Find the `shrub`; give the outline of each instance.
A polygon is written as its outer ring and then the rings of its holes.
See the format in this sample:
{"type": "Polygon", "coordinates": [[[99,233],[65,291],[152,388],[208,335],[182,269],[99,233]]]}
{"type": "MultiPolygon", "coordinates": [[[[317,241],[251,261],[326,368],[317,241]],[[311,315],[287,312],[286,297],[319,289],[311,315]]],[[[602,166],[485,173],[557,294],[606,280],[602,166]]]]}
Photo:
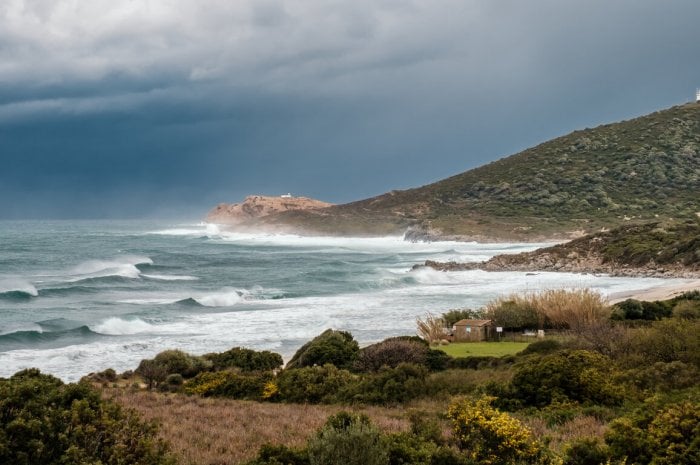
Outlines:
{"type": "Polygon", "coordinates": [[[518,353],[518,355],[541,354],[546,354],[550,353],[555,352],[562,349],[563,347],[562,343],[554,339],[543,339],[534,342],[528,345],[525,349],[518,353]]]}
{"type": "Polygon", "coordinates": [[[307,451],[304,449],[293,449],[283,445],[275,445],[267,444],[260,447],[257,458],[249,462],[245,465],[309,465],[309,460],[307,451]]]}
{"type": "Polygon", "coordinates": [[[232,368],[237,368],[243,371],[266,371],[278,369],[282,366],[283,362],[281,355],[268,351],[257,351],[239,347],[235,347],[224,352],[206,354],[202,357],[210,361],[214,370],[222,370],[232,368]]]}
{"type": "Polygon", "coordinates": [[[410,364],[401,364],[394,368],[384,368],[374,374],[363,376],[360,382],[353,386],[349,392],[351,400],[375,404],[401,403],[424,396],[427,392],[426,378],[428,373],[426,367],[410,364]]]}
{"type": "Polygon", "coordinates": [[[425,365],[429,370],[434,371],[439,371],[444,370],[448,368],[453,358],[441,350],[431,350],[426,353],[425,365]]]}
{"type": "Polygon", "coordinates": [[[273,379],[273,374],[269,372],[241,373],[230,371],[220,371],[216,372],[203,372],[187,382],[184,387],[187,394],[195,394],[207,397],[224,397],[238,399],[261,400],[267,384],[273,379]]]}
{"type": "Polygon", "coordinates": [[[633,358],[632,363],[637,364],[649,364],[657,362],[667,362],[679,361],[700,367],[700,340],[697,336],[700,331],[700,320],[665,319],[654,323],[651,327],[636,329],[630,339],[630,346],[628,350],[633,358]]]}
{"type": "Polygon", "coordinates": [[[520,295],[515,294],[508,297],[501,297],[487,303],[485,307],[485,312],[486,318],[494,321],[497,325],[502,327],[507,331],[516,331],[535,328],[542,327],[540,319],[536,308],[526,299],[520,295]]]}
{"type": "Polygon", "coordinates": [[[545,464],[550,463],[543,447],[533,437],[529,429],[518,420],[490,406],[492,398],[485,397],[475,401],[463,399],[453,402],[449,407],[447,416],[452,421],[452,430],[460,448],[472,460],[481,464],[497,464],[501,465],[520,464],[545,464]]]}
{"type": "Polygon", "coordinates": [[[455,323],[463,319],[480,319],[484,316],[482,311],[465,308],[466,309],[453,309],[446,312],[441,315],[445,327],[451,328],[455,323]]]}
{"type": "Polygon", "coordinates": [[[688,465],[700,463],[700,405],[697,401],[693,402],[686,401],[665,406],[654,411],[647,408],[628,416],[617,419],[612,422],[605,436],[606,442],[609,446],[613,457],[622,458],[626,457],[630,463],[652,463],[656,465],[688,465]]]}
{"type": "Polygon", "coordinates": [[[682,300],[675,304],[672,311],[675,318],[687,320],[693,320],[700,319],[700,301],[696,300],[682,300]]]}
{"type": "Polygon", "coordinates": [[[621,388],[612,384],[611,379],[612,372],[610,359],[600,354],[582,350],[568,350],[552,354],[527,359],[518,367],[511,382],[512,396],[527,406],[543,407],[555,401],[565,401],[569,400],[582,403],[596,403],[604,405],[617,405],[623,400],[621,388]]]}
{"type": "Polygon", "coordinates": [[[143,378],[148,385],[148,389],[152,389],[166,379],[168,373],[164,367],[151,359],[143,359],[140,363],[135,372],[143,378]]]}
{"type": "Polygon", "coordinates": [[[369,372],[375,372],[384,367],[394,368],[401,363],[411,363],[419,365],[424,365],[428,354],[430,350],[425,344],[408,340],[394,339],[388,339],[361,349],[357,360],[354,365],[356,371],[369,372]]]}
{"type": "Polygon", "coordinates": [[[356,377],[348,371],[339,369],[328,363],[327,365],[284,370],[278,375],[277,381],[278,396],[282,401],[304,403],[330,403],[338,401],[342,396],[344,391],[350,388],[356,381],[356,377]]]}
{"type": "Polygon", "coordinates": [[[41,374],[36,368],[19,372],[9,379],[0,379],[0,463],[18,465],[43,464],[47,465],[72,464],[117,464],[162,465],[175,463],[167,454],[164,443],[157,439],[155,427],[151,424],[142,422],[132,411],[122,409],[115,404],[101,399],[99,394],[86,383],[64,385],[58,378],[41,374]]]}
{"type": "Polygon", "coordinates": [[[656,302],[641,301],[633,299],[628,299],[618,303],[613,306],[612,318],[618,320],[657,320],[671,316],[671,307],[663,302],[655,301],[656,302]]]}
{"type": "Polygon", "coordinates": [[[210,364],[200,357],[194,356],[180,350],[167,350],[157,354],[153,360],[157,364],[163,367],[167,374],[172,374],[176,373],[181,375],[185,378],[191,378],[208,368],[210,364]]]}
{"type": "Polygon", "coordinates": [[[286,368],[299,368],[320,365],[331,364],[339,368],[350,368],[358,356],[359,346],[350,333],[342,331],[336,331],[329,329],[305,344],[299,349],[288,363],[286,368]]]}
{"type": "Polygon", "coordinates": [[[384,446],[387,452],[389,465],[401,465],[405,464],[418,465],[430,465],[433,455],[437,452],[438,446],[434,443],[425,440],[415,435],[407,433],[395,433],[386,436],[384,446]]]}
{"type": "Polygon", "coordinates": [[[591,438],[582,438],[569,443],[564,449],[564,454],[563,465],[601,465],[606,463],[609,458],[607,450],[597,439],[591,438]]]}
{"type": "Polygon", "coordinates": [[[388,455],[380,433],[365,417],[352,415],[341,411],[338,415],[330,417],[326,424],[308,443],[308,453],[310,465],[342,464],[347,465],[388,465],[388,455]]]}

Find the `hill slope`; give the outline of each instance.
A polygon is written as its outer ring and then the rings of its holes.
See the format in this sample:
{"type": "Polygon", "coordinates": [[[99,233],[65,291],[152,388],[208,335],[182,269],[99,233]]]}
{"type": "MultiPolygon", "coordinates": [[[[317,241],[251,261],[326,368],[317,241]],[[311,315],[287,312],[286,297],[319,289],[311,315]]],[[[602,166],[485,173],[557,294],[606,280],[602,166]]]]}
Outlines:
{"type": "Polygon", "coordinates": [[[589,232],[631,221],[691,217],[700,212],[700,104],[689,103],[626,121],[573,132],[511,156],[423,187],[401,191],[395,191],[365,200],[312,211],[292,211],[266,217],[264,223],[270,225],[285,225],[308,232],[339,234],[381,234],[402,232],[411,226],[414,238],[430,237],[470,239],[531,240],[556,237],[571,237],[572,232],[589,232]]]}
{"type": "Polygon", "coordinates": [[[428,261],[424,265],[443,271],[453,271],[479,269],[490,271],[552,271],[605,273],[614,275],[674,277],[700,278],[700,222],[696,220],[688,220],[684,222],[654,223],[621,226],[612,230],[589,235],[561,244],[524,253],[499,255],[480,263],[443,263],[428,261]]]}

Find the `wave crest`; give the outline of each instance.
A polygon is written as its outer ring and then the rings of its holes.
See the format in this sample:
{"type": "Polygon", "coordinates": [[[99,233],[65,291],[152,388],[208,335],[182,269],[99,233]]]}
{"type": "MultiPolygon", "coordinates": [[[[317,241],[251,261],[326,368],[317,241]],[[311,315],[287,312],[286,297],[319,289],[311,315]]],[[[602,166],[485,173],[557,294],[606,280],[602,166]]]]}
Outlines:
{"type": "Polygon", "coordinates": [[[38,291],[34,285],[26,281],[19,279],[5,279],[0,282],[0,297],[19,298],[38,297],[38,291]]]}
{"type": "Polygon", "coordinates": [[[152,331],[155,328],[150,324],[142,320],[138,319],[125,320],[117,317],[112,317],[98,324],[91,328],[94,332],[105,335],[129,335],[152,331]]]}

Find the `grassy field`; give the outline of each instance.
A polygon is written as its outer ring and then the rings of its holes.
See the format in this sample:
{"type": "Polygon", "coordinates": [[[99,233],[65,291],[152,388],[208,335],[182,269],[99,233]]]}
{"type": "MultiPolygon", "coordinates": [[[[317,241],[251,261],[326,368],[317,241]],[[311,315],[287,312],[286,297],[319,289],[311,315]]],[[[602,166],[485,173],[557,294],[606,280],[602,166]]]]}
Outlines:
{"type": "Polygon", "coordinates": [[[512,342],[505,341],[501,342],[475,342],[453,343],[445,346],[441,346],[439,349],[454,357],[483,356],[496,356],[513,355],[525,349],[530,344],[527,342],[512,342]]]}

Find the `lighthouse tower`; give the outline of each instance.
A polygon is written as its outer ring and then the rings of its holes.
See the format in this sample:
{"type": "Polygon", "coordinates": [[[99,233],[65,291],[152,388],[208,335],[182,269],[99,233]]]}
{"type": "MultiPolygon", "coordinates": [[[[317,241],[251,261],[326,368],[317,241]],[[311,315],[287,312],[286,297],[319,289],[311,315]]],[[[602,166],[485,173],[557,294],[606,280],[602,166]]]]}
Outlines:
{"type": "Polygon", "coordinates": [[[700,88],[699,88],[697,89],[696,90],[696,103],[700,103],[700,88]]]}

